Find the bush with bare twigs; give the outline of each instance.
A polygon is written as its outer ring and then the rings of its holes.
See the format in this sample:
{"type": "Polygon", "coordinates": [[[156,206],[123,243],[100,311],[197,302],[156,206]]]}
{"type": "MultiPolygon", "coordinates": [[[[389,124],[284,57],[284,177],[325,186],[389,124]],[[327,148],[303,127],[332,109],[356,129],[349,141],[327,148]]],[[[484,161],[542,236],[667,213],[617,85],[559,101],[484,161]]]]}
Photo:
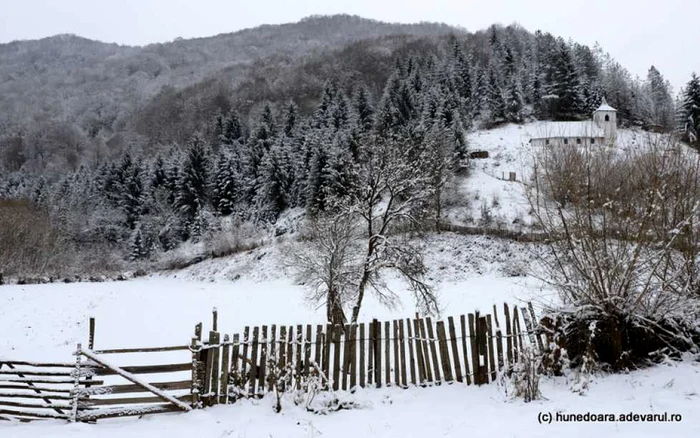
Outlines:
{"type": "Polygon", "coordinates": [[[54,268],[59,261],[58,256],[62,249],[62,240],[59,234],[52,225],[48,213],[41,208],[27,201],[21,200],[0,200],[0,271],[9,276],[21,274],[34,274],[47,272],[54,268]]]}
{"type": "Polygon", "coordinates": [[[643,363],[655,355],[676,354],[696,347],[700,340],[700,333],[696,322],[700,314],[697,259],[700,211],[700,158],[669,138],[650,137],[644,147],[622,153],[613,149],[591,147],[575,150],[543,150],[537,161],[530,198],[534,214],[549,240],[540,259],[544,279],[559,292],[563,305],[551,313],[563,321],[560,325],[573,366],[580,366],[587,355],[615,369],[621,369],[643,363]]]}

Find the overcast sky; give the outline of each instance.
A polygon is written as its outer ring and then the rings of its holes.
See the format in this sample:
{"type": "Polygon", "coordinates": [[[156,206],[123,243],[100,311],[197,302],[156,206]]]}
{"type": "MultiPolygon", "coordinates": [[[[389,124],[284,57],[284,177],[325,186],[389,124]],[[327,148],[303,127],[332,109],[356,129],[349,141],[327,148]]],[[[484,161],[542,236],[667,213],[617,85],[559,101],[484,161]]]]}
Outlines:
{"type": "Polygon", "coordinates": [[[0,0],[0,43],[20,39],[35,39],[62,33],[71,33],[101,41],[135,45],[169,41],[177,37],[190,38],[230,32],[263,24],[274,24],[296,21],[308,15],[346,13],[393,22],[435,21],[463,27],[471,31],[482,29],[494,23],[508,24],[517,22],[531,31],[539,29],[589,45],[599,42],[603,48],[635,75],[645,76],[650,65],[654,64],[676,89],[688,81],[692,71],[700,72],[700,24],[700,0],[431,0],[273,0],[111,0],[0,0]]]}

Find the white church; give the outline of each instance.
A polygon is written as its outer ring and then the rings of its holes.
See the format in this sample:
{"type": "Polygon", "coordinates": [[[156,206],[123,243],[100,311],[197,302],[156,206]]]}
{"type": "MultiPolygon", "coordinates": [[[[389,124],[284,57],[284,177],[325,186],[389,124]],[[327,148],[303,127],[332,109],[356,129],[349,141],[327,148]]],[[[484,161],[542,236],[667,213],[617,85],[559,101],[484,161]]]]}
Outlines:
{"type": "Polygon", "coordinates": [[[595,145],[605,145],[612,146],[615,144],[617,123],[616,116],[616,109],[607,104],[604,97],[601,104],[594,112],[592,120],[569,122],[546,122],[542,124],[538,132],[534,134],[530,140],[530,144],[534,146],[551,146],[578,145],[582,146],[595,145]]]}

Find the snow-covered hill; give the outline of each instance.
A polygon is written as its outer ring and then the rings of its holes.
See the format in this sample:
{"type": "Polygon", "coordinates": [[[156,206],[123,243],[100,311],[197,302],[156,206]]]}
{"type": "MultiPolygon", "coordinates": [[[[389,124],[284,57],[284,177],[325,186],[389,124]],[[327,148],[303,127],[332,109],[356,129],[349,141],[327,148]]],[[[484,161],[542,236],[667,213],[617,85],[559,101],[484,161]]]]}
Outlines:
{"type": "MultiPolygon", "coordinates": [[[[480,130],[471,133],[466,137],[471,151],[488,151],[489,158],[472,160],[469,176],[458,181],[458,204],[451,206],[448,216],[453,223],[471,226],[482,226],[520,231],[530,231],[534,222],[531,213],[531,207],[526,194],[526,185],[530,183],[536,155],[545,152],[532,147],[528,140],[547,131],[547,122],[533,122],[520,125],[509,124],[490,130],[480,130]],[[509,181],[509,175],[512,171],[516,174],[516,182],[509,181]]],[[[662,135],[635,129],[618,129],[616,145],[614,150],[621,154],[659,140],[662,135]]]]}

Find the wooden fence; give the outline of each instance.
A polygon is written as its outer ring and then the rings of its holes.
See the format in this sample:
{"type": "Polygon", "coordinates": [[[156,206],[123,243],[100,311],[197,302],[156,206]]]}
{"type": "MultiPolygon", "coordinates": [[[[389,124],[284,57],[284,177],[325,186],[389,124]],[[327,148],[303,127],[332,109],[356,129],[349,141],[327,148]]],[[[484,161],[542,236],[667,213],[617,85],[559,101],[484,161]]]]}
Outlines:
{"type": "Polygon", "coordinates": [[[278,325],[245,327],[242,333],[229,335],[218,332],[218,313],[214,310],[211,330],[203,340],[202,323],[196,325],[195,335],[187,345],[147,348],[94,350],[94,318],[90,322],[90,335],[87,350],[79,344],[73,362],[52,363],[0,360],[0,420],[64,419],[70,421],[94,422],[101,419],[189,410],[220,403],[231,403],[242,397],[259,397],[272,390],[285,391],[303,388],[313,382],[323,390],[352,390],[357,387],[396,386],[400,387],[438,385],[445,383],[486,384],[495,381],[500,371],[507,373],[518,360],[520,352],[529,347],[543,350],[543,336],[533,324],[536,320],[532,305],[511,308],[505,303],[500,311],[494,306],[493,313],[484,315],[477,312],[437,321],[420,317],[337,326],[323,325],[278,325]]]}
{"type": "Polygon", "coordinates": [[[90,319],[90,344],[84,350],[79,343],[73,363],[42,363],[22,361],[0,361],[0,420],[30,421],[40,419],[64,419],[70,421],[92,422],[108,418],[190,410],[192,393],[191,381],[192,365],[190,358],[189,345],[149,348],[94,350],[94,319],[90,319]],[[145,357],[144,353],[160,353],[164,352],[180,352],[181,360],[175,363],[160,363],[145,357]],[[112,362],[127,362],[135,360],[148,362],[148,365],[115,366],[112,362]],[[142,377],[148,376],[148,382],[142,377]]]}
{"type": "Polygon", "coordinates": [[[424,386],[455,382],[480,385],[495,381],[499,371],[508,371],[518,360],[520,351],[529,346],[541,350],[544,340],[534,327],[535,315],[531,304],[521,309],[504,304],[501,314],[494,305],[492,314],[483,315],[478,312],[438,321],[420,317],[339,326],[323,325],[267,325],[244,328],[243,333],[228,335],[217,331],[218,314],[214,313],[212,327],[206,340],[202,340],[202,324],[198,324],[191,342],[194,368],[192,375],[193,402],[208,405],[231,402],[240,397],[258,397],[274,389],[285,390],[303,387],[310,379],[317,379],[325,389],[350,390],[356,387],[407,386],[412,385],[424,386]]]}
{"type": "Polygon", "coordinates": [[[74,376],[75,363],[44,363],[24,361],[0,362],[0,419],[17,419],[21,421],[27,421],[35,419],[70,419],[73,407],[72,403],[73,399],[71,392],[75,385],[76,380],[81,384],[87,384],[85,377],[79,374],[74,376]]]}

